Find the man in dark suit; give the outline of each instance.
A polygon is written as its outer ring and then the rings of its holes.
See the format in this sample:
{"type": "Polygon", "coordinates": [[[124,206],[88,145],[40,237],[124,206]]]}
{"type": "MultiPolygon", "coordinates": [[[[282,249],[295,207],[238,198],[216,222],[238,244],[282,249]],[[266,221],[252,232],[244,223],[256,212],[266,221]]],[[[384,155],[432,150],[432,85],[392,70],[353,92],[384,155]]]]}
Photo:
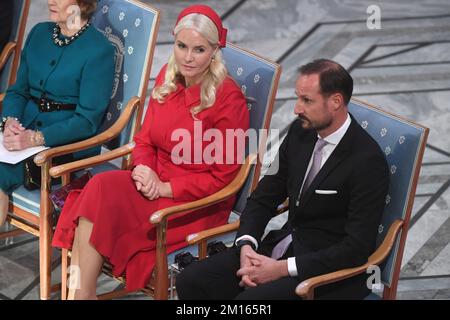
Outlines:
{"type": "MultiPolygon", "coordinates": [[[[353,80],[345,69],[333,61],[320,59],[301,67],[296,86],[297,101],[294,112],[299,117],[292,123],[279,151],[279,168],[275,174],[264,176],[251,196],[241,217],[235,246],[231,249],[190,265],[177,278],[177,291],[180,299],[298,299],[294,289],[303,280],[319,275],[364,264],[375,249],[375,241],[388,189],[388,168],[385,158],[378,145],[356,122],[348,112],[348,105],[353,89],[353,80]],[[288,220],[280,230],[273,230],[261,241],[268,222],[275,216],[277,207],[288,196],[290,200],[288,220]]],[[[369,292],[366,283],[367,273],[337,283],[320,287],[316,291],[316,298],[357,299],[365,297],[369,292]]]]}

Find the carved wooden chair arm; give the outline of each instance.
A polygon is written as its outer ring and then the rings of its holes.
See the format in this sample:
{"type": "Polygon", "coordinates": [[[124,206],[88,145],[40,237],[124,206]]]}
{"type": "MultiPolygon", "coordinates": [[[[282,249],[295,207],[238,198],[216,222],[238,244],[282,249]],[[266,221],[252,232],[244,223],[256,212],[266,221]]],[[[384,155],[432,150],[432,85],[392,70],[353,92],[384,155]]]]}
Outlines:
{"type": "Polygon", "coordinates": [[[346,279],[353,276],[360,274],[366,271],[369,266],[381,264],[389,254],[395,242],[398,232],[403,224],[402,220],[397,219],[393,222],[388,231],[384,240],[378,248],[369,258],[366,264],[353,268],[349,268],[318,276],[305,280],[298,285],[295,290],[296,294],[303,298],[308,300],[314,298],[314,289],[320,286],[346,279]]]}
{"type": "Polygon", "coordinates": [[[99,155],[64,164],[56,166],[50,169],[50,175],[54,178],[60,177],[76,171],[91,167],[122,157],[131,153],[134,148],[134,141],[125,145],[110,151],[104,153],[99,155]]]}
{"type": "Polygon", "coordinates": [[[255,154],[251,154],[246,158],[245,162],[241,167],[237,175],[231,183],[219,191],[211,195],[201,199],[180,205],[170,207],[159,210],[152,214],[149,221],[153,224],[157,224],[171,216],[177,214],[184,213],[204,208],[223,201],[229,198],[237,193],[245,182],[251,168],[251,165],[256,161],[257,155],[255,154]]]}
{"type": "Polygon", "coordinates": [[[8,59],[14,52],[16,45],[16,43],[14,42],[8,42],[3,49],[0,55],[0,71],[3,69],[8,59]]]}
{"type": "MultiPolygon", "coordinates": [[[[220,226],[206,230],[193,234],[189,235],[186,239],[189,245],[193,245],[202,243],[206,243],[207,240],[229,233],[237,231],[240,223],[238,219],[237,221],[220,226]]],[[[281,214],[289,209],[289,199],[287,198],[277,209],[277,214],[281,214]]]]}
{"type": "Polygon", "coordinates": [[[229,233],[233,232],[238,230],[240,223],[239,219],[237,221],[213,228],[189,235],[186,240],[187,241],[189,245],[194,245],[207,240],[229,233]]]}

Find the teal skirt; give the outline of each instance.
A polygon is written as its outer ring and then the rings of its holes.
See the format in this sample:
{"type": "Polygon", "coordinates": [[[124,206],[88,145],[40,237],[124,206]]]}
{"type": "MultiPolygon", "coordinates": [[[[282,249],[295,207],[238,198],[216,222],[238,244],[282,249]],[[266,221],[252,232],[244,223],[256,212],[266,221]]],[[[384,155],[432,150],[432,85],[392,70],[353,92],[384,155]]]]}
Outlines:
{"type": "Polygon", "coordinates": [[[23,184],[24,180],[24,163],[20,162],[14,165],[0,162],[0,190],[7,194],[11,194],[16,188],[23,184]]]}

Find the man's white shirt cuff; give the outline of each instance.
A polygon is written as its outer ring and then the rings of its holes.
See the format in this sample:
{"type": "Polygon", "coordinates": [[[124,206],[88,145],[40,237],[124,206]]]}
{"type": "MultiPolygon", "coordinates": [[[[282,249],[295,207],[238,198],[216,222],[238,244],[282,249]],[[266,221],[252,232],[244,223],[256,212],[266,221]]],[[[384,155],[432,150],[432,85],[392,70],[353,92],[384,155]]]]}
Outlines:
{"type": "Polygon", "coordinates": [[[288,272],[291,277],[294,277],[298,275],[297,268],[296,264],[295,257],[291,257],[287,259],[288,268],[288,272]]]}
{"type": "Polygon", "coordinates": [[[248,240],[252,242],[255,246],[255,252],[258,248],[258,243],[255,238],[249,235],[244,235],[236,239],[235,244],[239,241],[242,240],[248,240]]]}

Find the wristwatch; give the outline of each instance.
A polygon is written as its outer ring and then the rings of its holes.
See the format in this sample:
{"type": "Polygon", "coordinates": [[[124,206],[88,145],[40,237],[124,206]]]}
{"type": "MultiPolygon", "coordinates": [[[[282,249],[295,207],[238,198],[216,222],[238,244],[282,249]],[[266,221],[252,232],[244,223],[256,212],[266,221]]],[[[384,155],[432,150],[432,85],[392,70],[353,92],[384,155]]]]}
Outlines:
{"type": "Polygon", "coordinates": [[[254,251],[255,249],[256,251],[256,247],[255,244],[251,241],[247,239],[243,239],[238,241],[237,240],[236,245],[237,248],[240,252],[241,247],[245,245],[250,245],[254,251]]]}

